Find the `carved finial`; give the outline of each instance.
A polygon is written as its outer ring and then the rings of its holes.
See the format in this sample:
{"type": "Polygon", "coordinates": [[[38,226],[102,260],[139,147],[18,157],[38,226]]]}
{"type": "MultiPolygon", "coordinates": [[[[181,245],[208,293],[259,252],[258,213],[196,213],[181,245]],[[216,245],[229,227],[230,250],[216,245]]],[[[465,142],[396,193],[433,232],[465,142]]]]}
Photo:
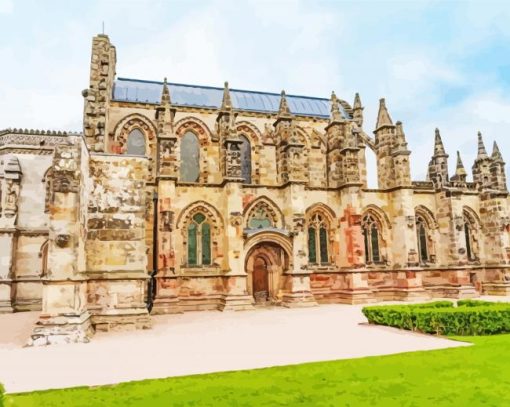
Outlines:
{"type": "Polygon", "coordinates": [[[286,94],[284,90],[282,90],[278,114],[281,116],[287,116],[291,115],[291,114],[286,97],[286,94]]]}
{"type": "Polygon", "coordinates": [[[440,131],[437,127],[435,130],[434,153],[434,156],[441,156],[446,155],[446,154],[443,143],[441,138],[440,131]]]}
{"type": "Polygon", "coordinates": [[[339,107],[339,101],[334,91],[332,91],[331,98],[331,121],[338,121],[342,120],[342,118],[339,107]]]}
{"type": "Polygon", "coordinates": [[[457,157],[456,170],[456,174],[458,177],[467,175],[467,173],[464,167],[459,151],[457,151],[457,157]]]}
{"type": "Polygon", "coordinates": [[[228,82],[226,81],[224,84],[223,96],[222,100],[221,109],[224,110],[231,110],[232,108],[232,104],[231,99],[228,82]]]}
{"type": "Polygon", "coordinates": [[[165,76],[163,84],[163,88],[161,98],[161,104],[164,105],[170,105],[171,103],[171,101],[169,89],[167,82],[167,78],[165,76]]]}
{"type": "Polygon", "coordinates": [[[478,133],[478,151],[476,159],[476,161],[479,160],[488,158],[488,157],[484,144],[482,136],[482,134],[479,130],[478,133]]]}
{"type": "Polygon", "coordinates": [[[492,153],[491,158],[494,162],[503,162],[503,159],[501,153],[497,144],[495,140],[493,144],[493,149],[492,153]]]}
{"type": "Polygon", "coordinates": [[[381,98],[380,101],[378,116],[377,120],[376,129],[377,131],[380,127],[387,126],[393,126],[393,123],[387,109],[384,98],[381,98]]]}

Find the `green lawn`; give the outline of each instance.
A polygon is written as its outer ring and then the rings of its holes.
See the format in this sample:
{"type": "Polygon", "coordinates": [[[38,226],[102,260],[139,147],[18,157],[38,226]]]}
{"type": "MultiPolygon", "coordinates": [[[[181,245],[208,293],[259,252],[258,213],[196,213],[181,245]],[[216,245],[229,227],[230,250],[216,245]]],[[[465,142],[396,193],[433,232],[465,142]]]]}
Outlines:
{"type": "Polygon", "coordinates": [[[510,405],[510,335],[458,338],[471,342],[475,346],[434,351],[415,352],[396,355],[306,364],[282,367],[126,383],[119,385],[38,392],[6,396],[6,406],[162,406],[276,406],[280,405],[327,406],[495,406],[510,405]]]}

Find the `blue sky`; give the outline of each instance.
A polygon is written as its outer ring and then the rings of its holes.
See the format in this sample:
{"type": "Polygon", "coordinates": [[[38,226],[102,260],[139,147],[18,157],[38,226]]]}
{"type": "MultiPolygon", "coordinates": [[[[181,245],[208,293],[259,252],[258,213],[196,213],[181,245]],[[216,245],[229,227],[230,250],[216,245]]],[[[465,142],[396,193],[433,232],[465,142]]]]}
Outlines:
{"type": "MultiPolygon", "coordinates": [[[[0,0],[0,72],[3,80],[0,89],[0,128],[12,127],[80,130],[83,105],[81,90],[87,87],[91,37],[100,31],[104,20],[107,33],[118,50],[117,76],[159,80],[167,76],[169,81],[221,86],[226,79],[235,88],[272,91],[328,97],[332,90],[351,103],[355,92],[360,92],[365,109],[365,130],[370,134],[374,127],[379,97],[385,97],[393,120],[402,120],[412,153],[411,159],[413,178],[423,180],[433,146],[434,127],[439,127],[450,159],[450,173],[454,171],[456,149],[460,150],[468,172],[476,153],[476,131],[482,130],[488,151],[496,138],[505,159],[510,160],[510,2],[439,2],[435,1],[395,2],[371,1],[134,1],[51,1],[0,0]]],[[[371,180],[375,180],[374,160],[369,157],[371,180]]]]}

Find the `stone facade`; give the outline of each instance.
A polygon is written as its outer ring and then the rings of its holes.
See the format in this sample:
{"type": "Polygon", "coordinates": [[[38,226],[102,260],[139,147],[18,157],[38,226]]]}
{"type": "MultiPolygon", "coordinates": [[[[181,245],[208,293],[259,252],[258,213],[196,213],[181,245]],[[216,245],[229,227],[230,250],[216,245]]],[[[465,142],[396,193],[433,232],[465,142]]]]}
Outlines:
{"type": "Polygon", "coordinates": [[[328,303],[364,303],[379,300],[405,300],[438,297],[463,298],[486,294],[510,295],[510,212],[503,158],[496,144],[491,155],[487,153],[480,133],[471,183],[458,154],[455,174],[449,177],[448,160],[438,129],[435,134],[435,144],[426,182],[410,180],[410,153],[401,121],[394,123],[382,98],[373,138],[363,129],[363,107],[357,94],[352,106],[332,93],[330,100],[232,90],[227,83],[222,89],[115,78],[116,52],[108,37],[101,34],[93,39],[89,89],[84,90],[84,134],[18,130],[0,131],[0,312],[41,309],[41,315],[29,342],[35,345],[88,340],[94,330],[150,328],[150,313],[175,313],[192,310],[242,310],[269,304],[296,307],[328,303]],[[367,147],[376,153],[378,174],[378,189],[367,189],[365,155],[367,147]],[[327,106],[326,115],[317,106],[327,106]]]}

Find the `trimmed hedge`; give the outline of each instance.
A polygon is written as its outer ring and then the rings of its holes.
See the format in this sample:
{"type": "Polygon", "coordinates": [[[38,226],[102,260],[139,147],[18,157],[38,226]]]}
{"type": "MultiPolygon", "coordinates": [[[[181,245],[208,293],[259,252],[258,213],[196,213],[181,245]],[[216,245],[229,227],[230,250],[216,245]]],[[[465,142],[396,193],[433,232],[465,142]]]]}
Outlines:
{"type": "MultiPolygon", "coordinates": [[[[462,300],[458,300],[457,305],[459,307],[464,307],[462,306],[468,307],[489,306],[493,306],[503,304],[501,303],[488,301],[480,300],[468,299],[464,299],[462,300]]],[[[502,303],[505,304],[507,303],[502,303]]]]}
{"type": "Polygon", "coordinates": [[[5,391],[3,386],[0,382],[0,407],[3,407],[4,403],[4,391],[5,391]]]}
{"type": "Polygon", "coordinates": [[[435,306],[428,306],[435,303],[425,304],[386,306],[371,306],[363,308],[363,313],[370,323],[389,326],[403,329],[441,335],[489,335],[510,332],[510,303],[493,303],[487,304],[483,301],[465,301],[459,306],[454,308],[453,303],[449,302],[450,305],[435,306]]]}

